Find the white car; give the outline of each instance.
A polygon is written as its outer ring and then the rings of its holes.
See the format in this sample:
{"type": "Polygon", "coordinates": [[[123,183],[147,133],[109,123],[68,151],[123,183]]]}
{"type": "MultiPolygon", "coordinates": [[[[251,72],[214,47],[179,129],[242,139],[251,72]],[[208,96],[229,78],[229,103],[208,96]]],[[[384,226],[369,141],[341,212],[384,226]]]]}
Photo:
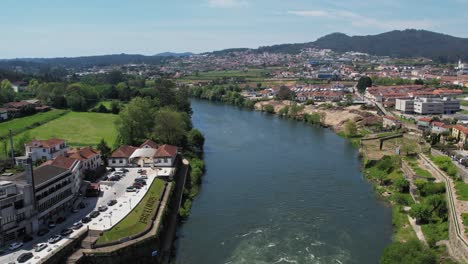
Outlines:
{"type": "Polygon", "coordinates": [[[142,175],[137,178],[135,179],[144,179],[145,180],[149,178],[145,175],[142,175]]]}
{"type": "Polygon", "coordinates": [[[37,244],[34,248],[35,248],[35,252],[39,252],[43,250],[48,247],[47,243],[41,243],[37,244]]]}
{"type": "Polygon", "coordinates": [[[72,225],[72,229],[75,229],[76,230],[82,227],[84,225],[80,222],[77,222],[72,225]]]}
{"type": "Polygon", "coordinates": [[[11,244],[10,244],[8,248],[9,248],[10,251],[13,251],[23,246],[23,243],[19,242],[15,242],[11,244]]]}

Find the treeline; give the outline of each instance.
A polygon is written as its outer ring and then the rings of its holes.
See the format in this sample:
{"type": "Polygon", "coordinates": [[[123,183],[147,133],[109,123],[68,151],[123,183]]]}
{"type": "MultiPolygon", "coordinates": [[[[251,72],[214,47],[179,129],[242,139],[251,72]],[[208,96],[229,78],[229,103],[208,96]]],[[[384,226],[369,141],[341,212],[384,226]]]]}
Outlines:
{"type": "Polygon", "coordinates": [[[230,85],[226,87],[222,86],[214,85],[209,85],[211,86],[197,87],[191,88],[190,93],[192,97],[196,98],[203,99],[215,102],[222,102],[233,105],[253,109],[255,104],[255,101],[244,98],[241,94],[242,89],[236,85],[230,85]]]}

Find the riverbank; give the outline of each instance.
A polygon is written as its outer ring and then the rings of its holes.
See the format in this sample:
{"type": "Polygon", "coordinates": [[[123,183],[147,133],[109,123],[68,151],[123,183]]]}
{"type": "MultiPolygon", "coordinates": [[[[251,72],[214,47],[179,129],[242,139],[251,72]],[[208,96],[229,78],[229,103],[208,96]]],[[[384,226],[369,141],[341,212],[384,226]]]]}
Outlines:
{"type": "MultiPolygon", "coordinates": [[[[392,222],[394,227],[393,243],[386,250],[382,259],[389,258],[396,249],[403,247],[411,247],[413,252],[418,252],[418,257],[423,258],[427,257],[431,260],[436,260],[442,263],[453,263],[448,256],[445,247],[433,245],[430,249],[420,242],[409,220],[410,207],[414,202],[407,190],[397,191],[399,183],[405,180],[401,171],[401,160],[390,165],[392,172],[381,173],[381,166],[386,167],[386,157],[394,157],[396,148],[402,145],[417,143],[417,141],[409,136],[387,140],[379,149],[379,139],[389,133],[376,133],[372,134],[372,130],[377,129],[382,120],[375,111],[367,109],[361,109],[361,106],[346,106],[336,107],[329,104],[315,105],[300,105],[287,101],[262,101],[255,103],[254,110],[277,114],[287,118],[328,127],[339,135],[350,139],[358,147],[361,154],[364,174],[381,198],[391,205],[393,210],[392,222]],[[350,137],[346,133],[346,124],[350,120],[356,124],[357,133],[350,137]],[[359,139],[365,136],[376,139],[363,142],[359,139]]],[[[441,231],[432,230],[433,227],[424,226],[423,231],[428,234],[432,240],[446,237],[446,232],[436,233],[441,231]]],[[[414,149],[402,154],[414,154],[418,148],[416,144],[414,149]]]]}

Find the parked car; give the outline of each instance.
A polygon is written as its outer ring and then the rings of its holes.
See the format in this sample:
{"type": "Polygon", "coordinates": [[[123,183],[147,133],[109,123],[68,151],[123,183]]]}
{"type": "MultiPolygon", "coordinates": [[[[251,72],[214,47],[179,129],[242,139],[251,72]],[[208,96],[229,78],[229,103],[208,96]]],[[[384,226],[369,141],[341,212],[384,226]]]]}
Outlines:
{"type": "Polygon", "coordinates": [[[113,199],[109,201],[108,201],[107,205],[110,206],[112,206],[116,204],[117,202],[117,200],[113,199]]]}
{"type": "Polygon", "coordinates": [[[39,236],[43,236],[49,232],[49,229],[43,228],[44,229],[40,229],[37,234],[39,236]]]}
{"type": "Polygon", "coordinates": [[[47,243],[41,243],[37,244],[34,248],[35,250],[35,252],[39,252],[43,250],[48,246],[47,243]]]}
{"type": "Polygon", "coordinates": [[[126,188],[126,192],[136,192],[136,188],[133,186],[128,187],[126,188]]]}
{"type": "Polygon", "coordinates": [[[63,229],[60,234],[62,236],[67,236],[71,234],[72,232],[73,234],[73,230],[68,228],[67,229],[63,229]]]}
{"type": "Polygon", "coordinates": [[[83,226],[82,222],[77,222],[72,225],[72,229],[75,229],[76,230],[82,227],[83,226]]]}
{"type": "Polygon", "coordinates": [[[33,240],[33,237],[27,234],[23,236],[23,243],[26,243],[33,240]]]}
{"type": "Polygon", "coordinates": [[[17,260],[19,263],[23,263],[27,261],[33,257],[33,253],[29,252],[28,252],[21,254],[17,259],[17,260]]]}
{"type": "Polygon", "coordinates": [[[61,240],[63,238],[59,235],[54,235],[48,239],[48,243],[53,244],[54,244],[61,240]]]}
{"type": "Polygon", "coordinates": [[[133,187],[137,189],[140,189],[144,186],[142,184],[135,182],[133,185],[133,187]]]}
{"type": "Polygon", "coordinates": [[[91,218],[95,218],[99,216],[100,214],[100,212],[98,211],[94,211],[89,215],[91,218]]]}
{"type": "Polygon", "coordinates": [[[103,206],[99,206],[98,209],[100,212],[103,212],[107,210],[109,208],[105,205],[101,205],[103,206]]]}
{"type": "Polygon", "coordinates": [[[83,223],[89,223],[91,220],[91,218],[87,216],[85,217],[80,221],[83,223]]]}
{"type": "Polygon", "coordinates": [[[49,221],[48,224],[48,228],[51,229],[55,227],[56,225],[57,224],[53,221],[49,221]]]}
{"type": "Polygon", "coordinates": [[[137,178],[135,179],[144,179],[145,180],[149,178],[145,175],[142,175],[137,178]]]}
{"type": "Polygon", "coordinates": [[[141,179],[137,179],[136,178],[135,183],[138,183],[144,186],[145,184],[146,186],[146,181],[141,179]]]}
{"type": "Polygon", "coordinates": [[[15,242],[11,244],[10,244],[8,248],[11,251],[13,251],[23,246],[23,243],[21,242],[15,242]]]}
{"type": "Polygon", "coordinates": [[[109,180],[109,176],[104,176],[102,180],[104,181],[108,181],[109,180]]]}
{"type": "Polygon", "coordinates": [[[143,169],[139,169],[138,168],[137,173],[142,173],[143,171],[143,169]]]}
{"type": "Polygon", "coordinates": [[[58,217],[56,221],[57,224],[59,224],[65,221],[67,219],[64,217],[58,217]]]}

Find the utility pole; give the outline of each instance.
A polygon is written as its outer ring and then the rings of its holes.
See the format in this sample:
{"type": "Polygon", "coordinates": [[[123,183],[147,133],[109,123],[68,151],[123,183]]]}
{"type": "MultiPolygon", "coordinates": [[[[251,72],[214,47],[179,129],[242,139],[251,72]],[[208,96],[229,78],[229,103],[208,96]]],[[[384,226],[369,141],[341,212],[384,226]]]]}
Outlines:
{"type": "Polygon", "coordinates": [[[13,142],[12,131],[13,130],[9,129],[10,146],[11,152],[11,156],[12,164],[14,164],[15,163],[14,148],[13,142]]]}

